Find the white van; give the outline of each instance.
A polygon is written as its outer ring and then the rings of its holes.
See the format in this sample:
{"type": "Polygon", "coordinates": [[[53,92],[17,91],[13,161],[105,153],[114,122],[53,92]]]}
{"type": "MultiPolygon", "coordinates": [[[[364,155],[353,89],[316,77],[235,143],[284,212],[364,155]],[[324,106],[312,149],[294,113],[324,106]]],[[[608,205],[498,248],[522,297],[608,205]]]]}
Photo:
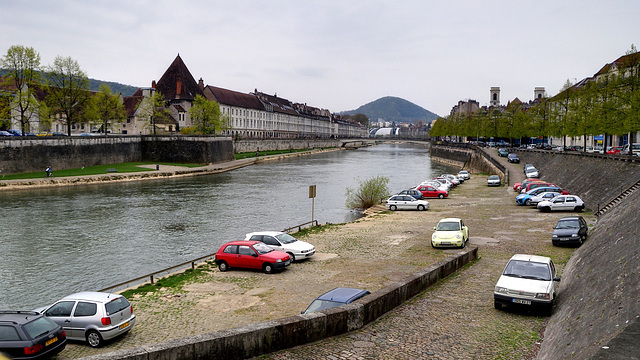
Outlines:
{"type": "Polygon", "coordinates": [[[632,154],[633,155],[640,156],[640,143],[634,143],[632,144],[628,144],[624,145],[623,149],[621,150],[621,154],[627,155],[632,154]],[[631,149],[631,154],[630,152],[630,147],[631,149]]]}

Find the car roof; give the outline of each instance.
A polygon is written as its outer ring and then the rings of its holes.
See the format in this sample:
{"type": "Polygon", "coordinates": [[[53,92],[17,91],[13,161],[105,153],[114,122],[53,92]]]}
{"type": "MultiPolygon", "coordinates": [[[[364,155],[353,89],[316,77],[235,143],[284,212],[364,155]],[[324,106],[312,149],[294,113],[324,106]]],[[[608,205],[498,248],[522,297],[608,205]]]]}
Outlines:
{"type": "Polygon", "coordinates": [[[570,216],[564,217],[559,219],[558,221],[569,220],[578,220],[582,218],[582,216],[576,215],[574,216],[570,216]]]}
{"type": "Polygon", "coordinates": [[[248,237],[255,235],[263,235],[276,236],[282,234],[283,234],[283,232],[277,231],[258,231],[256,232],[252,232],[245,235],[248,237]]]}
{"type": "Polygon", "coordinates": [[[516,254],[511,257],[510,261],[513,260],[526,261],[543,263],[547,263],[547,264],[551,262],[551,259],[548,257],[536,255],[522,254],[516,254]]]}
{"type": "Polygon", "coordinates": [[[349,303],[353,298],[362,296],[369,293],[369,291],[355,288],[338,287],[323,294],[316,298],[320,300],[325,300],[345,303],[349,303]]]}
{"type": "Polygon", "coordinates": [[[24,324],[29,322],[39,317],[44,316],[34,311],[0,311],[0,322],[10,322],[20,324],[24,324]]]}
{"type": "Polygon", "coordinates": [[[224,247],[228,245],[244,245],[244,246],[248,245],[250,246],[260,242],[261,241],[249,240],[238,240],[234,241],[228,242],[222,245],[221,247],[224,247]]]}
{"type": "Polygon", "coordinates": [[[438,222],[460,222],[460,218],[443,218],[445,219],[442,219],[438,222]]]}
{"type": "Polygon", "coordinates": [[[113,293],[101,292],[78,292],[80,293],[75,293],[67,296],[60,300],[86,300],[100,302],[104,303],[109,302],[116,298],[123,296],[118,294],[113,293]]]}

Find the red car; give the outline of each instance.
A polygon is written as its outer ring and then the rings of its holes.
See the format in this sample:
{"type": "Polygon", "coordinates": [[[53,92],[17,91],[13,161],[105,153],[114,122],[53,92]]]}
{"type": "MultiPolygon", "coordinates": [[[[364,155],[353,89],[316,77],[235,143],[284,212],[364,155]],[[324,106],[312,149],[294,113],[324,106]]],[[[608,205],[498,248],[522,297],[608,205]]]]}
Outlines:
{"type": "Polygon", "coordinates": [[[215,261],[220,271],[226,271],[233,267],[255,269],[262,269],[265,273],[269,274],[275,271],[284,269],[292,263],[290,257],[287,253],[275,250],[260,241],[232,241],[221,246],[215,256],[215,261]]]}
{"type": "Polygon", "coordinates": [[[540,182],[541,180],[537,178],[530,178],[526,179],[524,181],[515,183],[513,186],[514,191],[519,192],[521,191],[522,187],[528,183],[533,182],[540,182]]]}
{"type": "Polygon", "coordinates": [[[432,186],[426,185],[422,185],[417,187],[416,186],[416,190],[420,191],[424,197],[440,198],[441,199],[448,197],[448,192],[443,190],[439,190],[432,186]]]}
{"type": "Polygon", "coordinates": [[[606,151],[607,154],[620,154],[623,147],[621,146],[612,146],[614,147],[609,147],[609,150],[606,151]]]}

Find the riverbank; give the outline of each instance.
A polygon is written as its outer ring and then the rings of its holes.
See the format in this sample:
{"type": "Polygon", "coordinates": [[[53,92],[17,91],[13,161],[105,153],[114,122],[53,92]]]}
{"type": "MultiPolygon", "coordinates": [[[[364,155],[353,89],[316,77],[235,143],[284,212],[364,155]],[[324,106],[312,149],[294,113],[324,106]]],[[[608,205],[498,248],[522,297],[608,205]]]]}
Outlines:
{"type": "MultiPolygon", "coordinates": [[[[433,199],[429,211],[378,212],[349,224],[323,226],[320,231],[305,236],[304,240],[315,244],[318,253],[308,261],[296,263],[282,273],[266,275],[259,272],[239,270],[222,273],[215,269],[208,271],[196,281],[178,288],[162,289],[158,292],[137,296],[131,300],[139,320],[131,334],[100,349],[93,349],[81,344],[70,344],[59,358],[68,359],[159,343],[171,340],[295,315],[305,308],[316,296],[337,286],[350,286],[374,291],[394,283],[449,256],[458,250],[437,250],[428,245],[432,229],[441,217],[462,217],[471,229],[470,244],[478,246],[480,259],[473,265],[454,275],[368,326],[356,332],[298,348],[263,356],[267,358],[326,358],[330,356],[344,357],[346,351],[356,357],[413,359],[426,357],[430,352],[438,358],[527,358],[534,352],[547,319],[535,315],[497,311],[493,307],[492,290],[506,261],[515,252],[533,253],[551,256],[561,270],[574,249],[551,247],[549,232],[561,214],[545,214],[529,208],[516,207],[513,202],[514,192],[507,187],[491,188],[486,187],[486,175],[474,174],[472,179],[453,191],[449,199],[433,199]]],[[[522,171],[514,165],[514,174],[522,171]]]]}
{"type": "MultiPolygon", "coordinates": [[[[66,186],[86,185],[148,180],[154,180],[166,178],[192,176],[207,175],[225,172],[265,161],[271,161],[285,158],[296,157],[325,152],[332,151],[344,150],[344,148],[331,148],[329,149],[316,149],[291,153],[287,153],[249,158],[217,163],[195,168],[181,166],[157,165],[157,170],[150,171],[123,173],[113,173],[79,176],[32,179],[0,180],[0,191],[66,186]]],[[[156,169],[156,165],[149,165],[148,168],[152,169],[156,169]]]]}

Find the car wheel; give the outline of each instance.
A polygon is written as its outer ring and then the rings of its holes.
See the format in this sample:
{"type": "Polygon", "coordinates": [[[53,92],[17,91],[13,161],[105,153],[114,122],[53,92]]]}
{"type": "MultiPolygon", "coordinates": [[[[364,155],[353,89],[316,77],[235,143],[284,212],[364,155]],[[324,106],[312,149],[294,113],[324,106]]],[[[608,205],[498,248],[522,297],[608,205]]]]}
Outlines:
{"type": "Polygon", "coordinates": [[[295,257],[294,257],[293,253],[289,252],[287,254],[289,255],[292,263],[295,261],[295,257]]]}
{"type": "Polygon", "coordinates": [[[578,241],[578,246],[582,245],[584,241],[584,237],[582,236],[581,235],[578,241]]]}
{"type": "Polygon", "coordinates": [[[423,205],[418,205],[418,210],[422,211],[425,210],[425,206],[423,205]]]}
{"type": "Polygon", "coordinates": [[[531,205],[531,200],[530,199],[526,199],[525,204],[527,206],[531,205]]]}
{"type": "Polygon", "coordinates": [[[221,272],[225,272],[229,270],[229,265],[224,261],[223,261],[219,263],[218,267],[221,272]]]}
{"type": "Polygon", "coordinates": [[[443,199],[444,198],[444,194],[439,194],[438,197],[439,199],[443,199]]]}
{"type": "Polygon", "coordinates": [[[265,263],[263,266],[263,270],[266,274],[270,274],[273,273],[274,269],[273,265],[270,263],[265,263]]]}
{"type": "Polygon", "coordinates": [[[550,212],[551,208],[550,210],[550,207],[542,207],[541,210],[543,212],[550,212]]]}
{"type": "Polygon", "coordinates": [[[576,212],[580,212],[582,211],[584,207],[582,206],[577,206],[576,208],[575,206],[575,210],[576,212]]]}
{"type": "Polygon", "coordinates": [[[97,348],[101,346],[103,342],[103,340],[101,336],[98,332],[94,330],[89,330],[86,335],[86,339],[89,345],[94,348],[97,348]]]}
{"type": "Polygon", "coordinates": [[[465,242],[464,238],[460,246],[460,249],[464,249],[466,245],[466,240],[465,242]]]}
{"type": "Polygon", "coordinates": [[[397,206],[393,205],[390,205],[389,208],[391,211],[395,211],[397,210],[397,206]]]}

